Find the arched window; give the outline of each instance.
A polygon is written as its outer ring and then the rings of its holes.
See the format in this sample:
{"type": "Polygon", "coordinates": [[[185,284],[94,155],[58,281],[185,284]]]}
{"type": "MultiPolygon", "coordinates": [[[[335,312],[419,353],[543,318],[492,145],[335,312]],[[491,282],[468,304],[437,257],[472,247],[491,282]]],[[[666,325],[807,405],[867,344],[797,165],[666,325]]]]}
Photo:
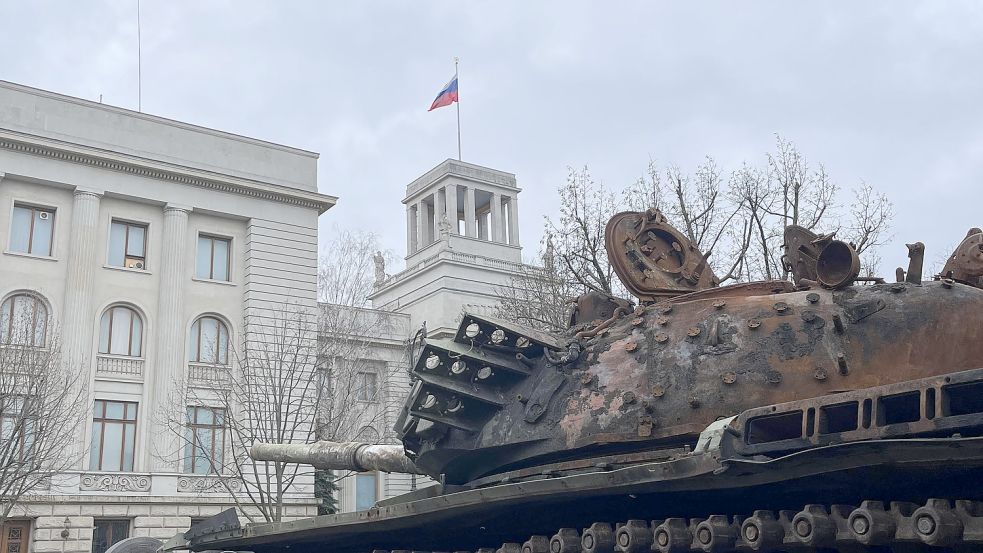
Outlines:
{"type": "Polygon", "coordinates": [[[11,344],[41,347],[45,344],[48,319],[48,311],[44,302],[39,298],[31,294],[21,293],[8,297],[0,306],[0,344],[11,344]]]}
{"type": "Polygon", "coordinates": [[[115,306],[105,311],[100,322],[100,328],[99,353],[137,357],[142,357],[142,347],[143,323],[139,314],[129,307],[123,306],[115,306]]]}
{"type": "Polygon", "coordinates": [[[196,320],[192,326],[189,341],[188,361],[191,362],[224,365],[228,365],[229,334],[227,326],[218,317],[204,316],[196,320]]]}

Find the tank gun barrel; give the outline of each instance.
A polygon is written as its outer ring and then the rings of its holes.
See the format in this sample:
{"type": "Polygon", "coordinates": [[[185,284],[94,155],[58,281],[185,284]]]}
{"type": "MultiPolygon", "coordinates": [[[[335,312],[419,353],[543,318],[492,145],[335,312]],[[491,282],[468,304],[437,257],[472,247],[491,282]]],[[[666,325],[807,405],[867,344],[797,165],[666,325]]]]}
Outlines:
{"type": "Polygon", "coordinates": [[[341,442],[319,441],[314,443],[304,444],[288,444],[256,443],[250,449],[250,458],[260,461],[287,462],[312,465],[316,468],[326,470],[373,471],[424,474],[405,454],[402,445],[392,445],[370,444],[359,442],[341,442]]]}

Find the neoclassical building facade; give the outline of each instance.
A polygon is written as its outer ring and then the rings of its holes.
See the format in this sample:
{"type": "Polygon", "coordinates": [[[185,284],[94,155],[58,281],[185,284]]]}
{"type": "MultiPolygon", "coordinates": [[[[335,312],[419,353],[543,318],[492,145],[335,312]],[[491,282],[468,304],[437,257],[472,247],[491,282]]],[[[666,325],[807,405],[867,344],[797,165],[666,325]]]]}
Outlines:
{"type": "MultiPolygon", "coordinates": [[[[65,449],[80,452],[78,465],[18,502],[2,530],[4,553],[100,553],[121,537],[142,535],[165,538],[187,529],[194,520],[212,515],[234,504],[208,466],[207,455],[166,455],[180,448],[162,415],[178,383],[205,390],[219,388],[228,378],[231,345],[263,339],[255,327],[272,306],[288,303],[313,315],[316,311],[317,219],[336,199],[317,192],[318,154],[0,81],[0,347],[45,347],[57,338],[64,361],[79,366],[89,405],[83,431],[65,449]],[[51,321],[19,333],[25,321],[51,321]]],[[[217,457],[224,454],[224,414],[210,405],[183,405],[196,449],[217,457]]],[[[310,478],[300,480],[286,508],[287,518],[314,515],[310,478]]]]}

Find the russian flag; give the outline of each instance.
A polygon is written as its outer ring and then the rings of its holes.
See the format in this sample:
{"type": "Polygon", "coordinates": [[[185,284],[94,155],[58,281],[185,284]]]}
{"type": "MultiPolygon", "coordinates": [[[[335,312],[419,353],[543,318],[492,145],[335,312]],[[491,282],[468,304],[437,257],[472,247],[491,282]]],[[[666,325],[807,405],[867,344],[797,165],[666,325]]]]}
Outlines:
{"type": "Polygon", "coordinates": [[[458,77],[455,75],[438,94],[428,111],[431,111],[437,108],[447,106],[458,101],[458,77]]]}

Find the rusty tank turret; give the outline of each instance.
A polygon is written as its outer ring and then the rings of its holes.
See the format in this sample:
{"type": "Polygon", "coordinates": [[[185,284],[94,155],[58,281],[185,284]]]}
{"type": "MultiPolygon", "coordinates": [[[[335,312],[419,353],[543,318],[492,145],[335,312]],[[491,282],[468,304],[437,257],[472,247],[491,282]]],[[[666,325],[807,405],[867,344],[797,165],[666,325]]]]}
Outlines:
{"type": "Polygon", "coordinates": [[[656,210],[617,214],[607,226],[606,247],[615,271],[639,303],[592,293],[573,301],[568,332],[555,336],[487,316],[465,315],[453,339],[426,339],[412,367],[414,385],[396,425],[402,447],[323,443],[297,446],[256,445],[254,458],[309,463],[322,468],[413,472],[430,475],[439,484],[379,503],[369,511],[242,528],[225,519],[221,531],[210,531],[207,522],[189,531],[186,547],[263,552],[478,551],[482,553],[609,553],[719,551],[905,550],[921,547],[983,548],[983,267],[983,232],[973,228],[936,278],[922,280],[923,244],[909,244],[909,267],[897,269],[896,282],[860,277],[860,260],[850,244],[797,227],[786,228],[783,262],[792,280],[721,285],[703,254],[656,210]]]}

